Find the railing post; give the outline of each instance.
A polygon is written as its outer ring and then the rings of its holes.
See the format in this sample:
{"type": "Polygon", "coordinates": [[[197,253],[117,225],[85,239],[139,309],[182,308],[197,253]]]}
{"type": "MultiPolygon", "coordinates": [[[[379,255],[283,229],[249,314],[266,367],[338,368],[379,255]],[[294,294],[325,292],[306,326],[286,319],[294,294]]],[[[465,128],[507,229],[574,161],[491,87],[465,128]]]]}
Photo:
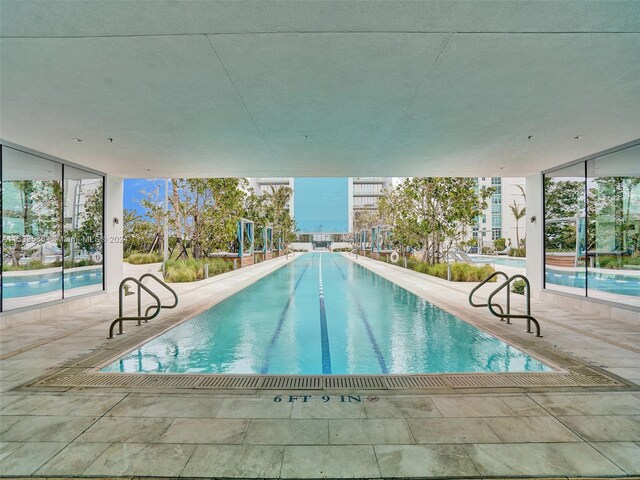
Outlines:
{"type": "MultiPolygon", "coordinates": [[[[510,287],[510,283],[507,287],[506,298],[506,312],[508,314],[506,315],[510,315],[510,292],[511,294],[510,287]]],[[[507,324],[511,324],[510,318],[507,316],[506,318],[506,322],[507,324]]]]}
{"type": "MultiPolygon", "coordinates": [[[[137,304],[137,311],[138,317],[141,317],[142,314],[141,309],[141,288],[139,284],[138,285],[138,290],[137,288],[138,293],[137,304]]],[[[141,321],[139,318],[137,323],[139,327],[141,325],[141,321]]]]}

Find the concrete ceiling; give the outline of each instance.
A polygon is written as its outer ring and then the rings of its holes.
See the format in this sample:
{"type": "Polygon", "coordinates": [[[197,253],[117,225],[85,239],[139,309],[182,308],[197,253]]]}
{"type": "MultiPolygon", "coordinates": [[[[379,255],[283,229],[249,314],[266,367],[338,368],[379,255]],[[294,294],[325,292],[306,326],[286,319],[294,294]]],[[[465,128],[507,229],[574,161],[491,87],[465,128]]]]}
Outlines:
{"type": "Polygon", "coordinates": [[[521,176],[640,138],[640,1],[348,1],[149,1],[0,0],[0,138],[112,174],[127,176],[333,176],[388,175],[521,176]]]}

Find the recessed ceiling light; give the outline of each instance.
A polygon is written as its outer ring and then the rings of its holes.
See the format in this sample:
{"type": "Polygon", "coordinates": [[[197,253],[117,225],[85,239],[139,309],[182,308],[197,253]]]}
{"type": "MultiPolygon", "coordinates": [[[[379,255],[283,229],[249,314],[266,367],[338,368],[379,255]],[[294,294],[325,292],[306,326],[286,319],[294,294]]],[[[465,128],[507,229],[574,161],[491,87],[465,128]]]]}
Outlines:
{"type": "Polygon", "coordinates": [[[110,137],[108,139],[110,143],[113,143],[114,139],[110,137]]]}
{"type": "Polygon", "coordinates": [[[533,135],[529,135],[527,138],[529,139],[527,140],[532,140],[533,139],[533,135]]]}
{"type": "Polygon", "coordinates": [[[75,137],[71,138],[77,142],[82,142],[82,139],[75,137]]]}
{"type": "Polygon", "coordinates": [[[148,169],[144,169],[148,172],[152,171],[149,169],[148,169]]]}
{"type": "Polygon", "coordinates": [[[578,135],[573,138],[577,140],[584,138],[586,136],[584,135],[578,135]]]}

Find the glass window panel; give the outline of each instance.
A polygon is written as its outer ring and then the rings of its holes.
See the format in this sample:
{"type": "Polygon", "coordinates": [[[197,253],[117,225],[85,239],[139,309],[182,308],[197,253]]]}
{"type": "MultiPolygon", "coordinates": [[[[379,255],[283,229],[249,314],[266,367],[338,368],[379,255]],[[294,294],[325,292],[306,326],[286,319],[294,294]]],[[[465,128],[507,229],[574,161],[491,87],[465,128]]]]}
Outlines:
{"type": "Polygon", "coordinates": [[[585,257],[586,251],[585,194],[585,165],[581,163],[552,172],[544,177],[545,211],[545,288],[555,290],[582,295],[586,295],[586,280],[585,257]]]}
{"type": "Polygon", "coordinates": [[[64,298],[102,290],[103,288],[103,177],[72,167],[64,166],[64,298]]]}
{"type": "Polygon", "coordinates": [[[588,220],[587,236],[588,240],[588,296],[631,305],[640,306],[640,146],[635,146],[587,162],[588,220]]]}
{"type": "Polygon", "coordinates": [[[62,166],[58,163],[3,146],[2,151],[2,286],[2,307],[3,311],[55,300],[62,299],[62,166]]]}

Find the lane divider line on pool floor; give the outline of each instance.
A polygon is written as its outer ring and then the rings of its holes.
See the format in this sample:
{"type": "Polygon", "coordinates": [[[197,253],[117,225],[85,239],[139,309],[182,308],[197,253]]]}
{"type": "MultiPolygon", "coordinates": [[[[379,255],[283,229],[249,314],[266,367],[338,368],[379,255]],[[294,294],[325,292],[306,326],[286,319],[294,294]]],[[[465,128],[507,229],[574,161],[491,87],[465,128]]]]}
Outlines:
{"type": "Polygon", "coordinates": [[[331,359],[326,314],[324,293],[322,271],[322,252],[319,259],[319,297],[320,317],[321,339],[322,361],[322,374],[331,374],[331,359]]]}
{"type": "Polygon", "coordinates": [[[313,260],[309,260],[309,262],[305,265],[294,286],[293,290],[289,296],[287,301],[281,313],[275,330],[267,347],[267,351],[263,365],[260,371],[261,374],[266,374],[269,370],[272,354],[280,334],[289,309],[290,305],[301,282],[308,268],[311,264],[313,260]]]}
{"type": "MultiPolygon", "coordinates": [[[[353,292],[351,298],[354,302],[358,311],[358,313],[364,323],[367,334],[373,350],[376,356],[382,374],[388,374],[388,368],[385,360],[370,323],[358,295],[353,292]]],[[[347,281],[347,277],[336,261],[334,257],[331,257],[334,264],[337,270],[344,280],[347,281]]]]}

